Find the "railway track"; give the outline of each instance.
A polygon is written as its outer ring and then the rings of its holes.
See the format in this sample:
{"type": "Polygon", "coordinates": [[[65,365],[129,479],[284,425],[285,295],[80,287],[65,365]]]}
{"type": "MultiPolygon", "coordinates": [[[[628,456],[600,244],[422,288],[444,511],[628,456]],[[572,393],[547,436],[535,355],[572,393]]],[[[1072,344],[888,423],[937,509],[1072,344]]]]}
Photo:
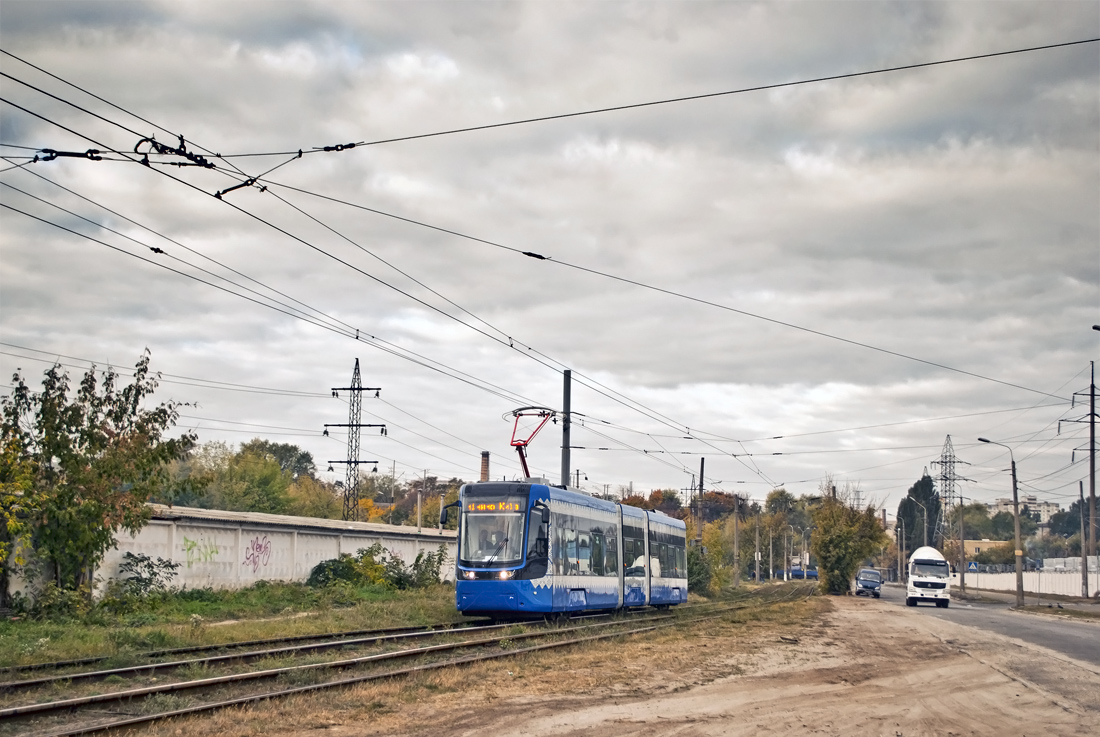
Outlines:
{"type": "Polygon", "coordinates": [[[686,606],[677,612],[639,612],[594,623],[544,624],[500,624],[440,629],[422,628],[406,632],[334,633],[325,641],[293,642],[301,637],[234,643],[243,649],[263,641],[281,646],[204,657],[11,681],[0,685],[0,737],[18,734],[39,737],[89,734],[299,694],[462,665],[637,634],[718,617],[751,606],[769,606],[812,594],[796,585],[729,602],[686,606]],[[173,671],[181,678],[164,681],[153,674],[173,671]],[[97,691],[106,683],[112,688],[104,694],[97,691]],[[339,657],[332,658],[332,650],[340,650],[339,657]],[[239,670],[250,663],[259,667],[239,670]]]}

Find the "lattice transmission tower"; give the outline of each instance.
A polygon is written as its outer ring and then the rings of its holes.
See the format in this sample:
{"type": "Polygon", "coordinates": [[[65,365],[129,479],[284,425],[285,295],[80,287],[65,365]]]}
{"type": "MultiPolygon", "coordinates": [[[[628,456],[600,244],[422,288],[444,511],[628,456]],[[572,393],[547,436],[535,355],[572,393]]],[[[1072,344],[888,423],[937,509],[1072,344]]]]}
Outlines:
{"type": "Polygon", "coordinates": [[[329,461],[331,472],[333,464],[346,464],[346,473],[343,497],[343,519],[354,521],[359,520],[360,504],[360,465],[373,464],[375,473],[377,469],[377,460],[360,460],[360,445],[361,427],[379,427],[383,435],[387,434],[386,426],[382,424],[364,424],[360,422],[362,409],[362,391],[375,391],[375,397],[379,397],[380,387],[362,387],[359,360],[356,358],[350,387],[332,387],[332,396],[338,398],[340,390],[350,392],[348,423],[325,423],[324,435],[328,435],[328,427],[348,427],[347,459],[340,461],[329,461]]]}
{"type": "Polygon", "coordinates": [[[953,505],[957,503],[961,509],[963,505],[961,494],[958,489],[958,482],[966,479],[957,475],[956,470],[956,464],[970,464],[958,459],[955,455],[950,435],[947,435],[939,460],[932,461],[932,466],[939,466],[939,473],[935,480],[935,487],[941,503],[941,513],[937,518],[933,539],[938,539],[943,542],[953,535],[953,531],[945,529],[945,525],[953,505]]]}

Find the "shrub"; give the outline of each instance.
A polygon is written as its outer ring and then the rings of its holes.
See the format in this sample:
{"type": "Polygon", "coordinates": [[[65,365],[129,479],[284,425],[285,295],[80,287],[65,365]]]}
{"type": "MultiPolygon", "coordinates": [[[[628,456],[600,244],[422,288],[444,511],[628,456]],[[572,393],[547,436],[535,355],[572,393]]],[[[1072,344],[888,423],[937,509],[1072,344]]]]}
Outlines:
{"type": "Polygon", "coordinates": [[[688,590],[704,595],[708,594],[712,578],[712,571],[710,563],[700,546],[696,545],[688,549],[687,556],[688,590]]]}
{"type": "Polygon", "coordinates": [[[427,587],[439,582],[440,571],[446,556],[446,547],[441,545],[436,552],[421,552],[409,567],[398,557],[393,555],[377,543],[368,548],[358,550],[355,556],[343,554],[334,559],[323,561],[314,567],[307,582],[310,587],[327,587],[343,581],[354,586],[381,585],[401,590],[427,587]]]}

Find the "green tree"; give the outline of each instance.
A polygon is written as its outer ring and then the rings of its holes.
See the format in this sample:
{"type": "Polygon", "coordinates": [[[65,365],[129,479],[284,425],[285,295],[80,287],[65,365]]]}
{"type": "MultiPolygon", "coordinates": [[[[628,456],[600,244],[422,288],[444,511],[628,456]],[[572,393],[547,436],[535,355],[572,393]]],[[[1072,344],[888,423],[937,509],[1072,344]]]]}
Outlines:
{"type": "Polygon", "coordinates": [[[287,443],[277,443],[257,438],[241,445],[240,452],[268,458],[276,461],[284,473],[289,474],[292,479],[307,477],[314,478],[317,470],[311,453],[303,450],[295,445],[287,443]]]}
{"type": "Polygon", "coordinates": [[[291,481],[290,475],[284,472],[277,461],[271,458],[254,455],[250,453],[238,453],[230,458],[225,467],[216,475],[210,489],[210,495],[215,508],[227,510],[281,514],[287,513],[290,506],[288,492],[291,481]]]}
{"type": "MultiPolygon", "coordinates": [[[[1015,540],[1015,521],[1013,513],[1006,511],[996,513],[991,519],[991,539],[1000,540],[1015,540]]],[[[1029,516],[1024,514],[1024,508],[1021,507],[1020,521],[1021,537],[1023,539],[1035,534],[1038,528],[1038,523],[1029,516]]]]}
{"type": "Polygon", "coordinates": [[[287,492],[287,513],[296,516],[332,519],[342,519],[343,508],[342,499],[334,485],[325,483],[310,476],[300,476],[289,485],[287,492]]]}
{"type": "Polygon", "coordinates": [[[939,547],[943,544],[936,533],[941,512],[941,504],[939,496],[935,490],[932,478],[926,473],[909,488],[907,495],[899,504],[897,514],[898,523],[904,526],[904,538],[906,554],[925,544],[925,531],[927,525],[927,542],[929,546],[939,547]]]}
{"type": "MultiPolygon", "coordinates": [[[[35,558],[41,565],[41,576],[63,590],[87,587],[104,554],[115,545],[115,534],[121,529],[134,534],[148,521],[150,511],[145,502],[172,483],[168,464],[183,457],[197,440],[191,432],[169,440],[164,434],[176,424],[181,403],[169,401],[150,409],[144,406],[157,387],[159,375],[150,375],[148,351],[136,363],[132,384],[119,387],[117,372],[108,367],[100,381],[94,366],[86,372],[74,396],[70,397],[70,378],[58,363],[44,373],[41,392],[32,392],[19,372],[13,376],[13,392],[2,400],[2,437],[6,469],[17,467],[23,471],[3,471],[22,479],[23,493],[12,498],[21,498],[35,558]]],[[[20,518],[20,512],[9,506],[4,515],[20,518]]]]}
{"type": "Polygon", "coordinates": [[[850,583],[859,567],[863,562],[887,544],[888,539],[878,520],[874,507],[869,505],[866,509],[854,509],[838,499],[827,497],[814,509],[811,542],[812,552],[818,558],[821,587],[826,593],[846,593],[849,589],[850,583]]]}

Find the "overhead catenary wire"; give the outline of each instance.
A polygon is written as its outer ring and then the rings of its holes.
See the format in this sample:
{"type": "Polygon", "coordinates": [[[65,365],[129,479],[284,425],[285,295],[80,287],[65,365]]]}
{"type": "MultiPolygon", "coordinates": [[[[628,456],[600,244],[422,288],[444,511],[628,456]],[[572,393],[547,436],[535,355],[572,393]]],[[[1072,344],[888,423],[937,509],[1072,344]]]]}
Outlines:
{"type": "MultiPolygon", "coordinates": [[[[551,261],[559,265],[682,299],[705,305],[811,334],[900,358],[917,362],[934,367],[1011,387],[1060,399],[1065,399],[1044,391],[954,367],[938,362],[925,359],[825,332],[743,310],[690,295],[596,269],[574,264],[484,239],[478,238],[452,230],[435,226],[416,220],[394,215],[372,208],[357,205],[341,200],[269,180],[264,180],[265,184],[276,186],[359,208],[364,210],[460,237],[518,253],[544,261],[551,261]]],[[[1084,40],[1036,47],[1020,50],[960,58],[952,61],[960,61],[1032,51],[1094,42],[1100,39],[1086,39],[1084,40]]],[[[290,237],[305,243],[311,248],[315,247],[272,224],[266,223],[290,237]]],[[[263,219],[241,208],[236,209],[264,223],[263,219]]],[[[935,62],[917,65],[913,67],[930,66],[947,62],[935,62]]],[[[453,319],[458,319],[425,303],[424,304],[453,319]]],[[[195,186],[173,177],[172,178],[194,187],[195,186]]],[[[841,76],[860,76],[865,73],[841,76]]],[[[458,320],[474,330],[478,329],[458,320]]],[[[790,82],[778,86],[790,86],[790,82]]],[[[15,105],[27,112],[26,108],[15,105]]],[[[331,258],[337,258],[327,253],[331,258]]]]}
{"type": "MultiPolygon", "coordinates": [[[[516,350],[512,339],[498,338],[454,316],[363,270],[307,241],[237,205],[214,195],[210,195],[234,208],[238,211],[264,224],[320,253],[377,282],[404,295],[430,309],[502,345],[507,344],[509,348],[516,350]]],[[[106,145],[33,111],[1,98],[0,99],[46,122],[50,123],[107,149],[106,145]]],[[[206,194],[211,194],[190,183],[162,171],[158,173],[206,194]]],[[[549,367],[543,360],[522,351],[518,351],[521,355],[525,355],[543,365],[549,367]]],[[[679,427],[678,423],[669,426],[679,427]]],[[[757,468],[756,473],[761,473],[757,468]]],[[[602,394],[600,390],[594,390],[602,394]]]]}
{"type": "MultiPolygon", "coordinates": [[[[505,122],[455,128],[432,132],[370,140],[356,144],[361,147],[374,146],[480,131],[595,115],[751,93],[913,70],[1069,47],[1099,42],[1100,38],[1094,37],[1072,41],[1021,48],[875,69],[816,77],[800,80],[751,86],[728,90],[652,100],[528,118],[505,122]]],[[[290,155],[293,151],[229,154],[220,158],[290,155]]]]}

